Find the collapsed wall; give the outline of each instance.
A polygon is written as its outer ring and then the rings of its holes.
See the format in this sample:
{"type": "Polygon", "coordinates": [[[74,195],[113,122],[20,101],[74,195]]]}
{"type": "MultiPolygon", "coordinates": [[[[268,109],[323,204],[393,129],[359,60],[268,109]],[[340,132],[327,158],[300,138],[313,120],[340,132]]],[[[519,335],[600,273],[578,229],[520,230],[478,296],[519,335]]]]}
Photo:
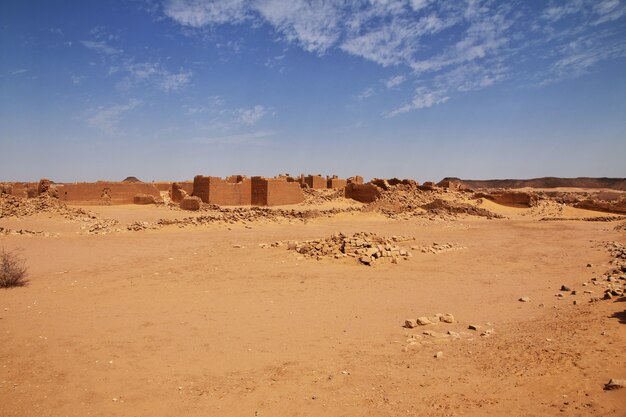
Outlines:
{"type": "Polygon", "coordinates": [[[348,183],[345,189],[345,197],[364,203],[370,203],[376,200],[381,194],[381,189],[377,186],[372,183],[361,184],[353,183],[348,183]]]}

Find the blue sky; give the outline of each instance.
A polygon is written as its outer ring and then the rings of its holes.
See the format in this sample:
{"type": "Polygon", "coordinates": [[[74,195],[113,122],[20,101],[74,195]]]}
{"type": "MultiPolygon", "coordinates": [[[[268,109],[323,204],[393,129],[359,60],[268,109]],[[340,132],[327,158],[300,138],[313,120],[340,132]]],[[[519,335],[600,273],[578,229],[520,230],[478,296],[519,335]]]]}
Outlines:
{"type": "Polygon", "coordinates": [[[386,0],[370,1],[239,0],[207,1],[195,0],[135,1],[0,1],[0,180],[26,181],[47,177],[57,181],[120,180],[132,174],[146,181],[191,179],[196,174],[224,176],[235,173],[272,176],[284,172],[414,178],[423,181],[452,176],[467,178],[525,178],[543,176],[626,176],[626,1],[613,0],[537,1],[386,0]]]}

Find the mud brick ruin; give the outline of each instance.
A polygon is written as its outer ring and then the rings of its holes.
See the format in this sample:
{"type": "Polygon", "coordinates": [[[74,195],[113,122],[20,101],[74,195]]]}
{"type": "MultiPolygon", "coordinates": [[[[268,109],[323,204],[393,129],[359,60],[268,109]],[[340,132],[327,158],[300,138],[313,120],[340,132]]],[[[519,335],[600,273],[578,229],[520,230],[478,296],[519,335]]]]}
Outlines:
{"type": "MultiPolygon", "coordinates": [[[[224,206],[276,206],[302,203],[305,199],[304,188],[318,190],[329,189],[342,191],[345,197],[368,204],[375,200],[386,190],[393,186],[400,185],[420,186],[414,180],[386,179],[373,179],[366,184],[360,175],[342,179],[336,176],[308,175],[300,174],[297,178],[285,173],[272,178],[267,178],[259,176],[247,177],[243,175],[233,175],[223,178],[212,176],[196,175],[192,181],[176,182],[157,182],[145,183],[133,177],[132,181],[113,182],[109,181],[100,181],[92,183],[54,183],[44,178],[38,183],[10,183],[2,184],[2,192],[16,196],[33,198],[44,194],[72,204],[93,205],[156,204],[170,201],[177,204],[191,205],[195,207],[202,203],[224,206]]],[[[461,187],[455,182],[449,181],[443,187],[456,189],[461,187]]],[[[424,183],[426,189],[434,187],[434,183],[424,183]]]]}

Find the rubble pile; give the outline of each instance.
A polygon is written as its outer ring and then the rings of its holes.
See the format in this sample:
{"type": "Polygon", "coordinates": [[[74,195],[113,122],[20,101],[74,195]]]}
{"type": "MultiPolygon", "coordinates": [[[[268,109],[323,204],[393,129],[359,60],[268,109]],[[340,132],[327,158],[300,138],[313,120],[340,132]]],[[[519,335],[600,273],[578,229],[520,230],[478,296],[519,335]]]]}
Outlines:
{"type": "Polygon", "coordinates": [[[8,228],[0,227],[0,235],[11,235],[18,236],[16,235],[27,236],[37,236],[50,237],[54,237],[58,236],[58,233],[53,233],[40,231],[36,231],[25,229],[12,229],[8,228]]]}
{"type": "Polygon", "coordinates": [[[35,198],[26,198],[18,197],[6,194],[0,194],[0,218],[7,217],[25,217],[44,212],[58,214],[70,220],[80,219],[86,216],[90,216],[90,214],[84,210],[77,208],[71,208],[62,202],[45,194],[35,198]]]}
{"type": "Polygon", "coordinates": [[[303,205],[315,205],[324,203],[332,201],[345,196],[345,193],[343,189],[319,189],[303,188],[302,191],[304,195],[304,200],[303,205]]]}
{"type": "Polygon", "coordinates": [[[339,233],[334,234],[327,238],[311,240],[302,242],[292,241],[283,241],[274,243],[270,246],[277,247],[286,244],[288,249],[306,257],[320,260],[324,258],[331,258],[338,259],[350,256],[365,265],[372,265],[377,262],[386,261],[397,263],[400,258],[406,260],[413,255],[409,250],[395,244],[401,242],[415,239],[409,236],[401,236],[381,237],[373,233],[360,232],[349,236],[339,233]]]}
{"type": "Polygon", "coordinates": [[[441,199],[437,199],[432,202],[424,205],[423,204],[422,208],[433,214],[452,215],[457,215],[461,214],[484,217],[490,219],[501,219],[505,217],[485,209],[465,203],[449,201],[441,199]]]}
{"type": "Polygon", "coordinates": [[[544,217],[539,219],[539,221],[580,221],[601,222],[606,222],[619,221],[626,220],[626,217],[622,216],[595,216],[593,217],[544,217]]]}
{"type": "Polygon", "coordinates": [[[355,212],[360,209],[351,207],[347,208],[334,208],[326,210],[309,210],[303,211],[283,209],[274,209],[259,207],[220,208],[219,206],[203,204],[201,211],[207,213],[192,217],[188,217],[181,219],[162,219],[157,222],[158,225],[178,225],[182,227],[188,225],[200,225],[221,222],[232,224],[254,222],[264,220],[266,221],[277,222],[285,220],[306,221],[309,219],[321,217],[330,217],[339,213],[350,212],[355,212]]]}
{"type": "MultiPolygon", "coordinates": [[[[591,278],[591,284],[603,290],[603,297],[592,296],[589,302],[594,302],[602,300],[609,300],[615,297],[624,297],[625,293],[626,277],[626,245],[618,242],[607,242],[605,246],[613,258],[610,262],[611,268],[604,273],[602,278],[591,278]]],[[[593,290],[586,290],[584,293],[593,294],[593,290]]],[[[589,286],[585,282],[582,286],[589,286]]],[[[577,293],[573,289],[572,294],[577,293]]]]}
{"type": "Polygon", "coordinates": [[[364,207],[362,211],[375,211],[393,219],[408,219],[414,217],[424,217],[430,219],[453,219],[460,215],[469,215],[490,218],[505,218],[502,216],[468,203],[466,193],[440,188],[424,189],[412,184],[399,184],[389,187],[383,191],[378,199],[364,207]]]}
{"type": "Polygon", "coordinates": [[[461,246],[457,243],[453,242],[454,243],[444,243],[442,244],[434,242],[431,246],[411,246],[411,250],[418,250],[423,253],[428,253],[437,254],[445,252],[456,251],[466,249],[465,247],[461,246]]]}
{"type": "MultiPolygon", "coordinates": [[[[118,223],[115,219],[102,219],[91,213],[79,208],[69,207],[64,203],[55,198],[51,197],[47,192],[38,197],[28,198],[18,197],[6,194],[0,194],[0,218],[17,217],[26,217],[41,213],[46,213],[57,214],[70,221],[85,223],[80,229],[89,234],[95,234],[107,232],[118,223]]],[[[25,230],[23,234],[29,234],[25,230]]]]}

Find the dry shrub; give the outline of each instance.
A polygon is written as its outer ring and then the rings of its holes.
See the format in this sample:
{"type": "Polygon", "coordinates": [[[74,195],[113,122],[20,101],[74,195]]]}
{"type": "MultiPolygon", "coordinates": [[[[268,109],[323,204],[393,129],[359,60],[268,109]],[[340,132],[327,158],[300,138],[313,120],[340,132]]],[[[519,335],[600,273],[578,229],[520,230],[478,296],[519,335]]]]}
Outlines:
{"type": "Polygon", "coordinates": [[[27,276],[27,270],[24,259],[15,251],[8,251],[3,248],[0,251],[0,288],[6,288],[24,286],[28,283],[27,276]]]}

